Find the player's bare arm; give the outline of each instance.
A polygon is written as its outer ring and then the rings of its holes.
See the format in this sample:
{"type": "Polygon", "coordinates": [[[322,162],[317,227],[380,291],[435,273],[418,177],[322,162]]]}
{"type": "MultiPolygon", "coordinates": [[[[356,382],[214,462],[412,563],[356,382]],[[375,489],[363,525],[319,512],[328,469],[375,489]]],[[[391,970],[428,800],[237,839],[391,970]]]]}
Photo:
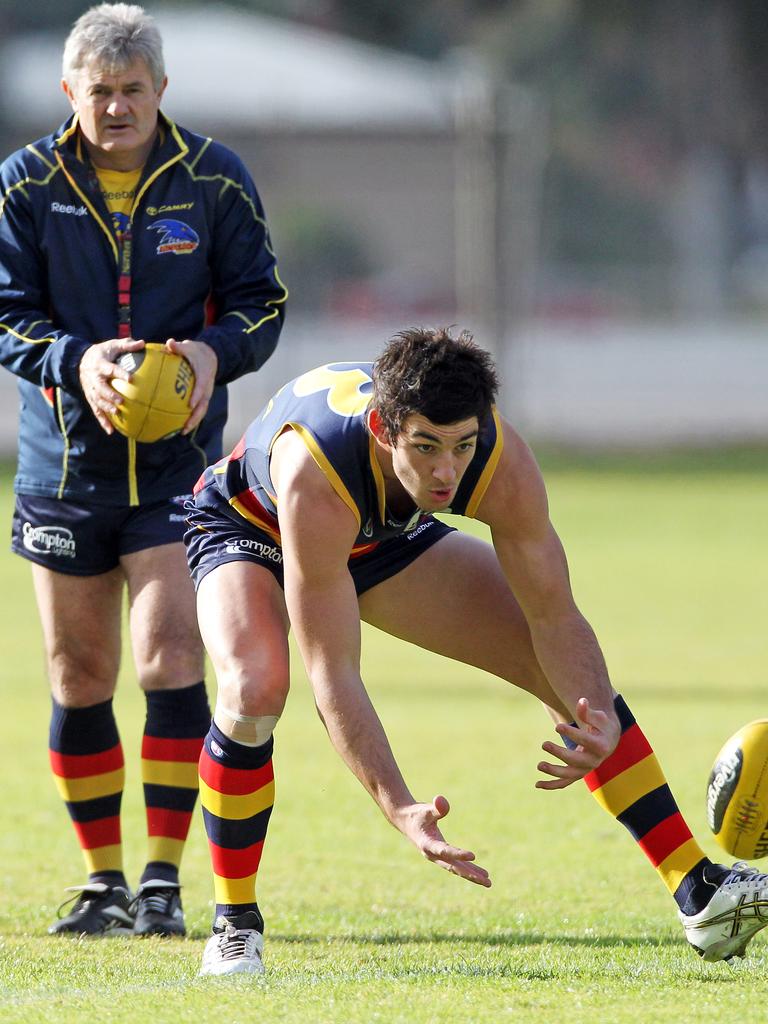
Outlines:
{"type": "Polygon", "coordinates": [[[108,415],[114,414],[121,402],[121,396],[111,385],[111,380],[115,378],[130,380],[130,373],[116,363],[118,359],[123,353],[139,350],[144,347],[144,340],[126,339],[110,339],[90,346],[84,353],[79,365],[79,378],[83,393],[99,424],[108,435],[115,431],[108,415]]]}
{"type": "Polygon", "coordinates": [[[190,401],[190,414],[182,430],[182,434],[190,434],[204,417],[214,390],[218,365],[218,358],[213,348],[203,341],[169,339],[165,346],[172,352],[187,359],[195,373],[195,384],[190,401]]]}
{"type": "Polygon", "coordinates": [[[413,843],[425,857],[447,870],[480,885],[491,885],[487,871],[473,863],[475,854],[446,843],[436,823],[449,812],[448,801],[440,795],[430,803],[418,803],[411,794],[398,767],[382,725],[366,691],[360,673],[360,616],[355,588],[346,564],[359,528],[354,515],[332,489],[297,434],[289,430],[278,439],[272,452],[271,475],[277,491],[284,559],[286,605],[313,689],[317,709],[336,750],[379,806],[386,818],[413,843]]]}
{"type": "Polygon", "coordinates": [[[613,706],[613,693],[605,662],[594,632],[575,604],[570,585],[567,563],[562,544],[549,519],[546,489],[533,455],[516,432],[504,422],[504,452],[477,515],[491,527],[494,546],[504,572],[526,616],[537,658],[552,687],[577,725],[564,722],[556,726],[558,733],[579,745],[574,749],[548,742],[543,745],[544,750],[563,761],[562,765],[542,761],[538,768],[554,778],[536,784],[541,788],[562,788],[583,777],[613,751],[621,733],[613,706]]]}

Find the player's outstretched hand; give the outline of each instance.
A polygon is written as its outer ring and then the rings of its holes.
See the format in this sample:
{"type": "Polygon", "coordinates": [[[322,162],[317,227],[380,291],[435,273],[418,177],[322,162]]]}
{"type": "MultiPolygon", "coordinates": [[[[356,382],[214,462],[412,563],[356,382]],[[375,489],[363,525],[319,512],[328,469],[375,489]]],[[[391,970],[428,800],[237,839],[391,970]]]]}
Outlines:
{"type": "Polygon", "coordinates": [[[401,829],[427,859],[448,871],[481,886],[490,887],[491,881],[488,873],[485,869],[474,863],[475,855],[470,851],[455,847],[446,842],[436,822],[448,815],[450,808],[447,798],[437,795],[431,803],[415,803],[404,810],[401,829]]]}
{"type": "Polygon", "coordinates": [[[190,414],[182,430],[182,434],[190,434],[205,416],[214,389],[219,357],[209,345],[201,341],[168,339],[166,346],[170,351],[187,359],[195,373],[195,383],[190,402],[190,414]]]}
{"type": "Polygon", "coordinates": [[[574,750],[546,740],[542,745],[542,749],[560,760],[562,764],[541,761],[538,765],[538,770],[554,778],[536,781],[536,788],[552,790],[565,788],[586,775],[604,761],[614,750],[620,737],[620,728],[617,717],[591,708],[586,698],[581,698],[576,706],[576,725],[561,723],[556,725],[556,732],[579,745],[574,750]]]}
{"type": "Polygon", "coordinates": [[[113,339],[91,345],[84,353],[79,364],[79,378],[83,393],[98,422],[107,434],[113,434],[114,428],[107,415],[116,413],[122,399],[120,395],[111,385],[112,378],[130,380],[130,373],[115,363],[122,353],[139,350],[144,347],[144,340],[126,339],[113,339]]]}

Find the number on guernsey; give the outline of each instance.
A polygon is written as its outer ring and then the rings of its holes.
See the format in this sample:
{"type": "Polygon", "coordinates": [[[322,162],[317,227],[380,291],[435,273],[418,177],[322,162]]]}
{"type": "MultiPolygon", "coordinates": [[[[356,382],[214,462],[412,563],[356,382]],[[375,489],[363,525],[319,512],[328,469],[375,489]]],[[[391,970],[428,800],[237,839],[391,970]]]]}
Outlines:
{"type": "Polygon", "coordinates": [[[330,364],[305,373],[294,382],[294,392],[297,396],[302,397],[322,391],[327,391],[327,404],[332,411],[343,417],[351,417],[359,415],[367,409],[370,399],[370,392],[362,393],[361,388],[371,383],[371,377],[360,368],[344,369],[334,369],[330,364]]]}

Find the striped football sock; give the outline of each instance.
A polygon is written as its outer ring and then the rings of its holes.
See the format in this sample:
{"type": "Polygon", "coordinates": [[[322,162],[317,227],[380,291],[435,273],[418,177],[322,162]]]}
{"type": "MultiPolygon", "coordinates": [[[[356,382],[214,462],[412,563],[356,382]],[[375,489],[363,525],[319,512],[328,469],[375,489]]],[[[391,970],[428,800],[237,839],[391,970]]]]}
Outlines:
{"type": "Polygon", "coordinates": [[[703,870],[710,862],[696,841],[681,814],[652,748],[623,699],[617,695],[613,704],[623,731],[616,749],[599,767],[585,776],[585,782],[599,804],[628,829],[659,875],[680,908],[686,913],[694,913],[705,906],[714,891],[703,880],[703,870]]]}
{"type": "Polygon", "coordinates": [[[64,708],[53,699],[49,732],[49,760],[58,790],[68,809],[84,856],[89,881],[128,887],[123,872],[120,818],[121,802],[124,784],[124,757],[110,700],[86,708],[64,708]]]}
{"type": "Polygon", "coordinates": [[[236,917],[247,911],[256,911],[263,932],[263,923],[256,901],[256,878],[274,798],[274,783],[272,761],[273,737],[259,747],[247,747],[225,736],[213,722],[200,756],[200,785],[201,801],[214,874],[216,908],[214,916],[236,917]]]}
{"type": "Polygon", "coordinates": [[[182,689],[146,692],[146,719],[141,751],[141,765],[148,834],[148,861],[140,881],[158,879],[177,883],[180,863],[198,793],[198,776],[197,765],[204,737],[210,725],[211,715],[204,683],[200,682],[182,689]]]}

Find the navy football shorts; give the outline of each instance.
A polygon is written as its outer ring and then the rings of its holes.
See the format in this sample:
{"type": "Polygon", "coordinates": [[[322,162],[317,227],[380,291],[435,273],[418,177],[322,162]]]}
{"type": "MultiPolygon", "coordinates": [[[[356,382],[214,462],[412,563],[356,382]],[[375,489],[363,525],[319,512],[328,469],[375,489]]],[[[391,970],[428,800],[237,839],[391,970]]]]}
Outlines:
{"type": "Polygon", "coordinates": [[[100,506],[37,496],[17,495],[13,518],[11,548],[17,554],[47,568],[66,574],[82,576],[98,575],[114,569],[122,556],[156,546],[182,541],[186,516],[184,511],[185,495],[141,506],[100,506]]]}
{"type": "MultiPolygon", "coordinates": [[[[284,584],[282,548],[270,535],[243,519],[241,523],[210,509],[200,509],[192,502],[186,502],[188,528],[184,538],[191,575],[196,589],[207,574],[219,565],[234,561],[245,561],[262,566],[271,572],[282,588],[284,584]]],[[[372,551],[349,560],[348,566],[358,595],[400,572],[434,544],[455,529],[430,516],[425,516],[414,529],[378,544],[372,551]]]]}

